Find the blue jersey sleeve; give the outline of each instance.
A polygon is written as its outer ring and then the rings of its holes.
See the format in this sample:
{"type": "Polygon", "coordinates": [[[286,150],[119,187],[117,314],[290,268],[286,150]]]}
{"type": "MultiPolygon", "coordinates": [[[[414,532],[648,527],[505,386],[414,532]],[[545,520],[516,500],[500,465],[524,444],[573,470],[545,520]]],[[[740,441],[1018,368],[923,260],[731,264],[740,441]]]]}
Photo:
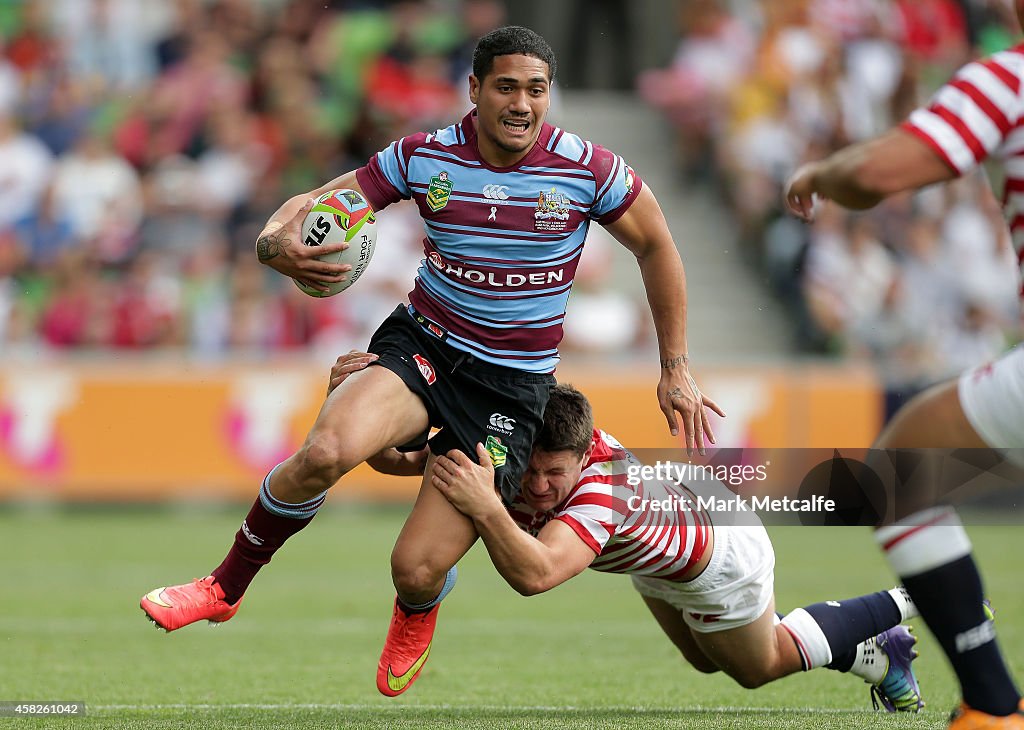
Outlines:
{"type": "Polygon", "coordinates": [[[588,166],[594,174],[597,187],[595,199],[590,211],[591,218],[604,225],[613,223],[625,213],[638,195],[642,187],[642,182],[629,165],[621,157],[596,144],[593,155],[588,166]]]}
{"type": "Polygon", "coordinates": [[[392,143],[385,149],[377,153],[375,157],[381,172],[386,179],[404,199],[409,198],[410,194],[406,177],[408,168],[403,155],[403,139],[392,143]]]}
{"type": "Polygon", "coordinates": [[[408,182],[408,164],[410,158],[426,137],[423,133],[409,136],[392,143],[369,159],[367,165],[357,170],[357,180],[372,208],[377,212],[389,204],[412,197],[408,182]]]}

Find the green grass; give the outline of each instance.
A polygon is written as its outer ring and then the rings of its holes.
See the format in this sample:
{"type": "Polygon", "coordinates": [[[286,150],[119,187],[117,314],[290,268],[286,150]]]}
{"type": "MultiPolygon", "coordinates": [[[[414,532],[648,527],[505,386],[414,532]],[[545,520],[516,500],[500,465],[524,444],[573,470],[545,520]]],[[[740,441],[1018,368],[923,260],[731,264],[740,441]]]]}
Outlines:
{"type": "MultiPolygon", "coordinates": [[[[701,675],[688,667],[656,626],[625,577],[588,573],[547,594],[526,600],[500,581],[479,544],[460,564],[460,582],[442,610],[431,658],[416,686],[400,699],[384,699],[374,688],[375,667],[392,608],[388,558],[405,511],[331,507],[285,548],[256,580],[238,617],[221,627],[192,626],[170,635],[154,630],[137,607],[139,595],[154,587],[205,574],[221,559],[243,511],[0,511],[0,700],[84,700],[89,715],[79,720],[0,720],[11,727],[214,728],[257,727],[450,728],[782,728],[941,727],[957,696],[952,676],[932,640],[922,628],[920,674],[929,705],[917,718],[871,714],[866,687],[858,679],[823,670],[788,678],[756,691],[744,690],[722,675],[701,675]]],[[[776,583],[779,609],[886,588],[892,582],[865,529],[776,528],[771,531],[778,555],[776,583]]],[[[1024,677],[1024,590],[1019,571],[1024,532],[1014,526],[971,530],[997,612],[997,626],[1015,673],[1024,677]]]]}

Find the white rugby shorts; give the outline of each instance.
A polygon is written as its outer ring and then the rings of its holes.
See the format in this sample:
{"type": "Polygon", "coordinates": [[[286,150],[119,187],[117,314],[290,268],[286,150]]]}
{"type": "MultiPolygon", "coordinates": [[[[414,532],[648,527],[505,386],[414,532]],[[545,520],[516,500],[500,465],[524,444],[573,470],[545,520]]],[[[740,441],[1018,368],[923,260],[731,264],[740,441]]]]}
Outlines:
{"type": "Polygon", "coordinates": [[[993,449],[1006,449],[1005,456],[1016,465],[1024,467],[1024,345],[1020,345],[993,362],[967,371],[959,378],[958,391],[961,406],[966,417],[980,437],[993,449]]]}
{"type": "Polygon", "coordinates": [[[774,550],[765,528],[759,524],[755,526],[720,526],[714,528],[714,542],[712,556],[704,571],[692,581],[678,582],[638,575],[631,576],[634,587],[643,595],[663,600],[681,611],[686,624],[695,632],[708,633],[728,630],[748,625],[763,615],[771,603],[774,593],[774,550]]]}

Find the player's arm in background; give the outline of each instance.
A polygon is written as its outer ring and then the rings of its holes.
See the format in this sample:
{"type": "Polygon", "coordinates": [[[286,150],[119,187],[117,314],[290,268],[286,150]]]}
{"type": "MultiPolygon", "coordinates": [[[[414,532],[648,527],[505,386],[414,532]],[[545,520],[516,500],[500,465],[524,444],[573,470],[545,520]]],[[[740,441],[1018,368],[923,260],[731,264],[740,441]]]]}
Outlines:
{"type": "Polygon", "coordinates": [[[862,210],[873,207],[890,195],[953,179],[959,175],[931,146],[911,132],[898,126],[876,138],[841,149],[823,160],[806,164],[797,170],[786,185],[785,203],[793,214],[807,222],[813,219],[814,197],[831,200],[846,208],[862,210]]]}
{"type": "Polygon", "coordinates": [[[348,188],[364,194],[356,178],[356,171],[350,171],[332,180],[319,188],[290,198],[271,216],[256,242],[256,253],[260,262],[287,276],[297,279],[311,287],[324,291],[329,291],[327,284],[343,281],[352,267],[347,264],[336,264],[319,261],[318,256],[343,250],[348,247],[347,243],[326,244],[314,247],[304,245],[301,238],[301,228],[304,217],[319,196],[331,190],[348,188]]]}
{"type": "Polygon", "coordinates": [[[495,567],[510,586],[522,595],[534,595],[551,589],[585,570],[597,555],[570,526],[559,520],[552,520],[534,537],[521,530],[506,510],[494,487],[494,471],[489,455],[482,445],[477,444],[478,464],[459,450],[453,450],[446,456],[438,456],[434,463],[431,482],[456,508],[472,519],[495,567]]]}
{"type": "Polygon", "coordinates": [[[814,195],[853,209],[870,208],[890,195],[953,179],[973,169],[1005,143],[1008,135],[1017,128],[1024,106],[1017,81],[1019,57],[1013,53],[999,52],[989,57],[968,63],[934,94],[927,105],[916,110],[900,125],[871,140],[845,147],[823,160],[804,165],[789,179],[784,192],[785,203],[793,214],[807,222],[814,218],[814,195]]]}
{"type": "Polygon", "coordinates": [[[645,185],[622,216],[604,227],[637,258],[657,334],[661,372],[657,392],[659,404],[673,435],[678,435],[677,410],[682,419],[688,454],[695,448],[704,454],[705,440],[715,443],[706,408],[710,408],[721,416],[726,415],[714,401],[701,393],[689,371],[686,335],[687,300],[685,272],[677,249],[660,206],[650,188],[645,185]]]}

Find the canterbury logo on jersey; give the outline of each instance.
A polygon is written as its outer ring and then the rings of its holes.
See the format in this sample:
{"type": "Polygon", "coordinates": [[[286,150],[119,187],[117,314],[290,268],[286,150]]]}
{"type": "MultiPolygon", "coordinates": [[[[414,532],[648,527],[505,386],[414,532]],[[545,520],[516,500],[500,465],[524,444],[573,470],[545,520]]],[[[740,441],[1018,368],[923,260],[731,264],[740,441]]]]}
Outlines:
{"type": "Polygon", "coordinates": [[[515,428],[516,420],[498,413],[493,413],[489,418],[489,424],[487,428],[505,434],[510,434],[515,428]]]}
{"type": "Polygon", "coordinates": [[[508,190],[509,186],[505,185],[490,184],[483,186],[482,191],[485,198],[491,200],[504,201],[509,198],[508,190]]]}

